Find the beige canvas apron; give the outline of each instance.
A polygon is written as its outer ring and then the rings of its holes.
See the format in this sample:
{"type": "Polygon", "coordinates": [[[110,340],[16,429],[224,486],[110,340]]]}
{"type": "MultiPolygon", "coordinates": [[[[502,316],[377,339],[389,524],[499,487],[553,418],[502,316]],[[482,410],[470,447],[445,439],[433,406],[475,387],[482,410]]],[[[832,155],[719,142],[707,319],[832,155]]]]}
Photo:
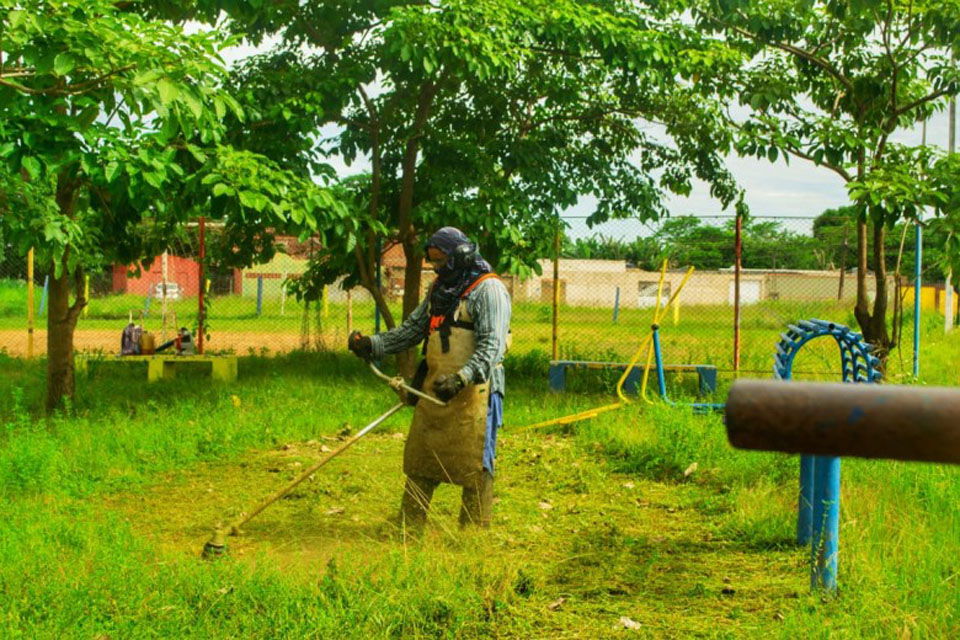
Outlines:
{"type": "MultiPolygon", "coordinates": [[[[404,450],[404,474],[465,486],[475,486],[480,478],[486,429],[489,383],[467,385],[443,407],[422,400],[416,404],[413,420],[404,450]]],[[[476,340],[473,330],[454,325],[450,327],[449,350],[444,354],[440,330],[433,331],[427,341],[426,358],[428,370],[423,389],[432,394],[433,381],[441,374],[456,374],[467,362],[475,350],[476,340]]],[[[465,301],[461,301],[453,320],[465,323],[472,322],[465,301]]]]}

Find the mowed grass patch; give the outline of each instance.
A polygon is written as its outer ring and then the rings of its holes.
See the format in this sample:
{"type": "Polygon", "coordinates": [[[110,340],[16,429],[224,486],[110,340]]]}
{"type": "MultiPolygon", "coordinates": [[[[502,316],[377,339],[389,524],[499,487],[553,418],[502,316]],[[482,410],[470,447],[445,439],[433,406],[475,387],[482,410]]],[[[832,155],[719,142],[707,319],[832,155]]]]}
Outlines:
{"type": "MultiPolygon", "coordinates": [[[[721,418],[643,402],[574,426],[522,432],[524,424],[611,402],[606,393],[547,394],[543,378],[522,379],[542,364],[539,360],[511,360],[506,425],[501,435],[494,528],[488,532],[460,532],[456,525],[459,491],[441,486],[424,542],[405,545],[390,521],[400,500],[402,439],[410,416],[405,411],[251,523],[240,538],[228,540],[233,554],[221,563],[202,562],[198,554],[219,519],[250,508],[323,453],[395,402],[389,391],[351,358],[297,355],[282,359],[243,359],[237,384],[218,385],[199,375],[149,386],[122,368],[103,368],[80,380],[80,396],[66,414],[38,423],[31,413],[39,397],[7,386],[0,404],[0,583],[3,636],[57,637],[622,637],[621,615],[641,623],[641,633],[654,637],[887,636],[905,629],[915,637],[949,637],[957,631],[957,475],[951,467],[845,460],[839,598],[822,600],[808,594],[807,551],[789,545],[795,514],[797,458],[736,451],[727,446],[721,418]]],[[[34,364],[24,364],[16,383],[41,376],[34,364]]]]}

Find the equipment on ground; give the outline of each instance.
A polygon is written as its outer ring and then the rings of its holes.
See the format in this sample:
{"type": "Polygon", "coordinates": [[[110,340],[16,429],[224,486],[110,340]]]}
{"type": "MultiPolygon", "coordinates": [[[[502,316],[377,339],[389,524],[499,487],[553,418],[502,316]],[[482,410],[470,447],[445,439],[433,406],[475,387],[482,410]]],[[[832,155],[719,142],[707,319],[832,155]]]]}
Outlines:
{"type": "Polygon", "coordinates": [[[134,324],[133,319],[133,311],[128,311],[128,325],[123,329],[121,337],[121,356],[140,355],[152,355],[156,350],[156,342],[154,334],[144,330],[143,325],[144,312],[137,310],[140,314],[139,319],[139,325],[134,324]]]}
{"type": "MultiPolygon", "coordinates": [[[[220,523],[216,528],[213,535],[203,548],[202,557],[208,559],[215,558],[223,555],[227,552],[226,541],[227,536],[239,534],[241,527],[258,515],[273,503],[283,497],[333,459],[351,447],[362,438],[407,404],[405,399],[392,407],[345,442],[339,447],[311,466],[293,481],[273,494],[248,513],[234,522],[228,524],[220,523]]],[[[402,377],[390,377],[380,371],[373,363],[369,363],[370,368],[377,377],[387,382],[389,386],[399,394],[402,392],[415,395],[441,406],[446,406],[446,403],[411,387],[404,382],[402,377]]]]}

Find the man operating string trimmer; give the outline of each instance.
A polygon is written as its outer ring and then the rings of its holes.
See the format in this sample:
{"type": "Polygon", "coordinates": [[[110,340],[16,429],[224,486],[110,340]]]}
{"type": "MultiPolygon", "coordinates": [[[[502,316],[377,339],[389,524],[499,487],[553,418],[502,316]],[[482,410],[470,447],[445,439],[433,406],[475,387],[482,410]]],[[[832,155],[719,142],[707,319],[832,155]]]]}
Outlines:
{"type": "Polygon", "coordinates": [[[427,297],[399,327],[379,335],[365,336],[355,331],[349,336],[349,349],[363,359],[376,359],[423,344],[423,358],[412,385],[432,393],[448,404],[444,408],[428,402],[417,402],[404,453],[404,471],[407,478],[401,506],[401,520],[406,530],[416,534],[423,530],[432,495],[438,484],[445,481],[463,487],[459,523],[489,527],[492,506],[494,462],[497,432],[502,423],[504,383],[503,358],[508,346],[511,303],[507,289],[465,234],[453,227],[444,227],[431,236],[426,246],[427,258],[437,276],[427,297]]]}

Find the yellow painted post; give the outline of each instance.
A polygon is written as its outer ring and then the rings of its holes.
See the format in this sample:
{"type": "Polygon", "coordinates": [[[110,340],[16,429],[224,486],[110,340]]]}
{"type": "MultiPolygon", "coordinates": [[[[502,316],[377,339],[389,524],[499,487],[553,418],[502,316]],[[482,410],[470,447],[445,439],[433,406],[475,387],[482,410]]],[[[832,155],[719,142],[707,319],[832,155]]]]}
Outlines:
{"type": "Polygon", "coordinates": [[[673,307],[673,325],[676,326],[678,325],[680,317],[680,305],[679,299],[673,307]]]}
{"type": "Polygon", "coordinates": [[[329,314],[328,291],[328,286],[324,284],[322,291],[322,300],[323,304],[322,311],[323,319],[326,320],[329,314]]]}
{"type": "Polygon", "coordinates": [[[83,317],[87,317],[88,313],[90,299],[89,296],[89,284],[90,280],[89,275],[85,275],[84,284],[84,295],[85,305],[82,313],[83,317]]]}
{"type": "Polygon", "coordinates": [[[27,350],[27,357],[32,358],[34,354],[34,251],[32,248],[28,251],[27,266],[27,289],[28,323],[27,350]]]}

